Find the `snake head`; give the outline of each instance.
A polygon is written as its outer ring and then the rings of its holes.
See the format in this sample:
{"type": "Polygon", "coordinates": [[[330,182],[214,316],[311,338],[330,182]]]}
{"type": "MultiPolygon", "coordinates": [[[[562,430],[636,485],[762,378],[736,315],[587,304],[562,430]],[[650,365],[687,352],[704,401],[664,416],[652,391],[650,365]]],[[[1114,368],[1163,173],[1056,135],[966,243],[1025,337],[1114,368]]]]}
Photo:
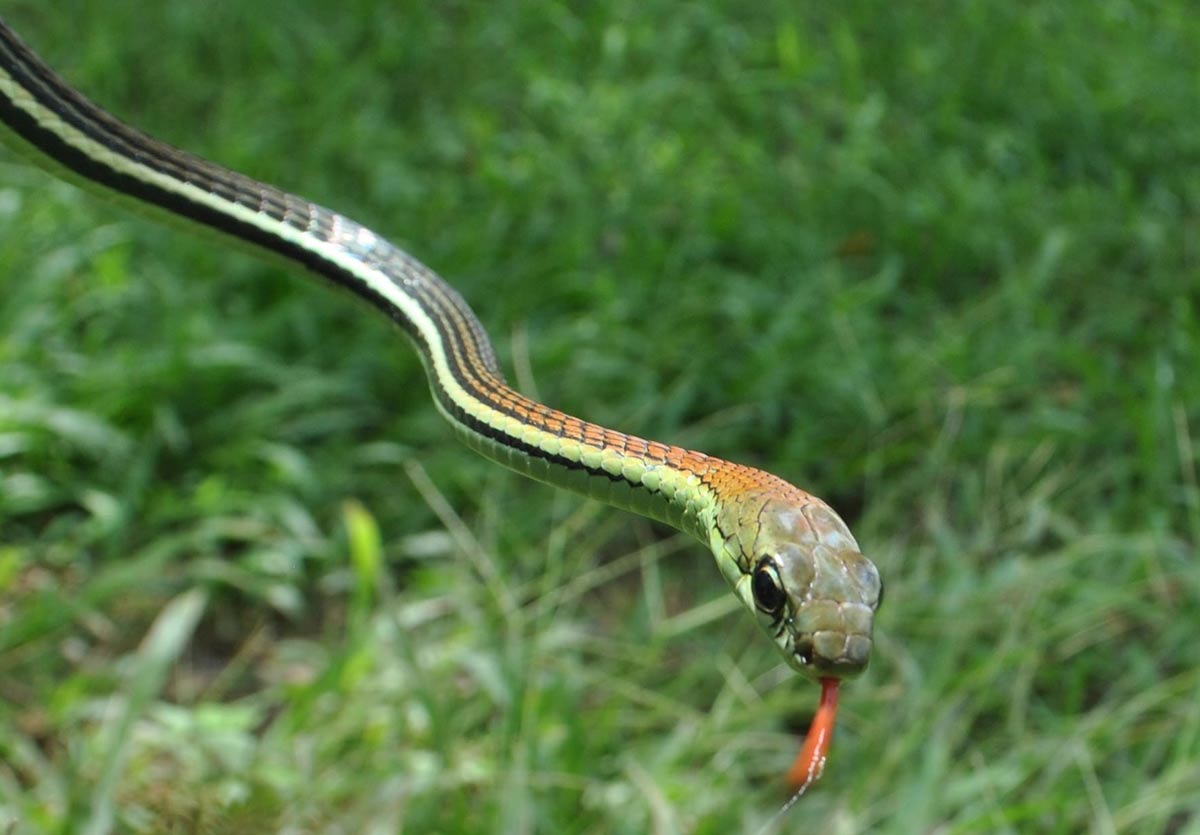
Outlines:
{"type": "Polygon", "coordinates": [[[822,501],[792,487],[798,495],[762,498],[757,515],[746,513],[746,503],[731,526],[736,532],[722,543],[728,558],[722,564],[737,567],[736,576],[728,576],[740,598],[756,615],[791,667],[812,679],[853,677],[866,669],[871,649],[874,616],[884,591],[878,570],[862,553],[845,523],[822,501]]]}

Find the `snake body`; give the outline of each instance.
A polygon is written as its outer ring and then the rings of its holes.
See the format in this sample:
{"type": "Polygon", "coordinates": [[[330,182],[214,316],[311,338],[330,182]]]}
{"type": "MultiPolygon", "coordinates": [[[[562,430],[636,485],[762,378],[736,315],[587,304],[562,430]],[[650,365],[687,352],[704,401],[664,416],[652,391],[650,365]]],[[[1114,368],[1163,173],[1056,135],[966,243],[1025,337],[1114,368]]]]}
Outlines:
{"type": "Polygon", "coordinates": [[[66,84],[0,20],[0,119],[9,142],[65,178],[165,211],[279,255],[356,294],[391,318],[407,335],[422,358],[436,405],[460,439],[484,456],[521,473],[657,519],[691,534],[710,549],[723,575],[773,639],[788,664],[813,679],[838,680],[864,670],[871,650],[873,617],[883,592],[879,575],[839,516],[818,498],[767,472],[675,446],[646,440],[578,419],[521,395],[507,384],[485,331],[460,294],[419,261],[359,223],[296,196],[162,143],[114,118],[66,84]]]}

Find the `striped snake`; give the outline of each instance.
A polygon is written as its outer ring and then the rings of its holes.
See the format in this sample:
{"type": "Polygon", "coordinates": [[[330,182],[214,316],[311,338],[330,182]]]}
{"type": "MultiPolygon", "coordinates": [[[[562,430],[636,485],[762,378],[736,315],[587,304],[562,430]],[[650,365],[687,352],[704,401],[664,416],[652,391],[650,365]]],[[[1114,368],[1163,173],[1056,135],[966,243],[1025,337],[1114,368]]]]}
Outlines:
{"type": "Polygon", "coordinates": [[[882,596],[881,578],[839,516],[821,500],[769,473],[697,452],[632,436],[578,419],[521,395],[507,384],[484,329],[461,296],[423,264],[362,225],[301,198],[166,145],[115,119],[69,86],[0,21],[0,117],[11,145],[67,179],[160,209],[277,254],[357,294],[399,324],[421,356],[436,405],[459,438],[482,455],[523,474],[659,520],[688,533],[709,547],[721,572],[794,669],[823,684],[822,705],[790,778],[795,786],[806,785],[821,773],[831,733],[839,681],[865,669],[872,644],[873,617],[882,596]]]}

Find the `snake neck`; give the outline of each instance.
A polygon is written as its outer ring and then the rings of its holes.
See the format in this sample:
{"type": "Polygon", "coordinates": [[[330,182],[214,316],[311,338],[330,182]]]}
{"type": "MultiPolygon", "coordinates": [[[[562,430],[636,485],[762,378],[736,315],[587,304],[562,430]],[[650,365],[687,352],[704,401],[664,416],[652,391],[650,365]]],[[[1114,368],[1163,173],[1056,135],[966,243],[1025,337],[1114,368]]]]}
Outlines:
{"type": "Polygon", "coordinates": [[[502,384],[493,389],[496,400],[455,402],[434,392],[460,438],[479,453],[527,476],[654,519],[687,533],[720,554],[727,548],[722,520],[744,511],[736,499],[752,495],[738,483],[779,481],[764,472],[676,446],[650,441],[575,418],[518,394],[502,384]]]}

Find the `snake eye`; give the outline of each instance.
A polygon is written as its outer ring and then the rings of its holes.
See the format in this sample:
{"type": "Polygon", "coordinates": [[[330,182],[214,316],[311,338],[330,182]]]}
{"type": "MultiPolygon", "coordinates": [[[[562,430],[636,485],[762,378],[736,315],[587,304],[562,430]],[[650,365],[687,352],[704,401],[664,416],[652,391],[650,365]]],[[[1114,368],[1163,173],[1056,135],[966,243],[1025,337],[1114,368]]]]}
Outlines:
{"type": "Polygon", "coordinates": [[[773,559],[768,557],[760,560],[754,572],[752,580],[752,592],[757,606],[766,613],[776,615],[782,610],[786,601],[786,595],[779,576],[777,567],[773,559]]]}

